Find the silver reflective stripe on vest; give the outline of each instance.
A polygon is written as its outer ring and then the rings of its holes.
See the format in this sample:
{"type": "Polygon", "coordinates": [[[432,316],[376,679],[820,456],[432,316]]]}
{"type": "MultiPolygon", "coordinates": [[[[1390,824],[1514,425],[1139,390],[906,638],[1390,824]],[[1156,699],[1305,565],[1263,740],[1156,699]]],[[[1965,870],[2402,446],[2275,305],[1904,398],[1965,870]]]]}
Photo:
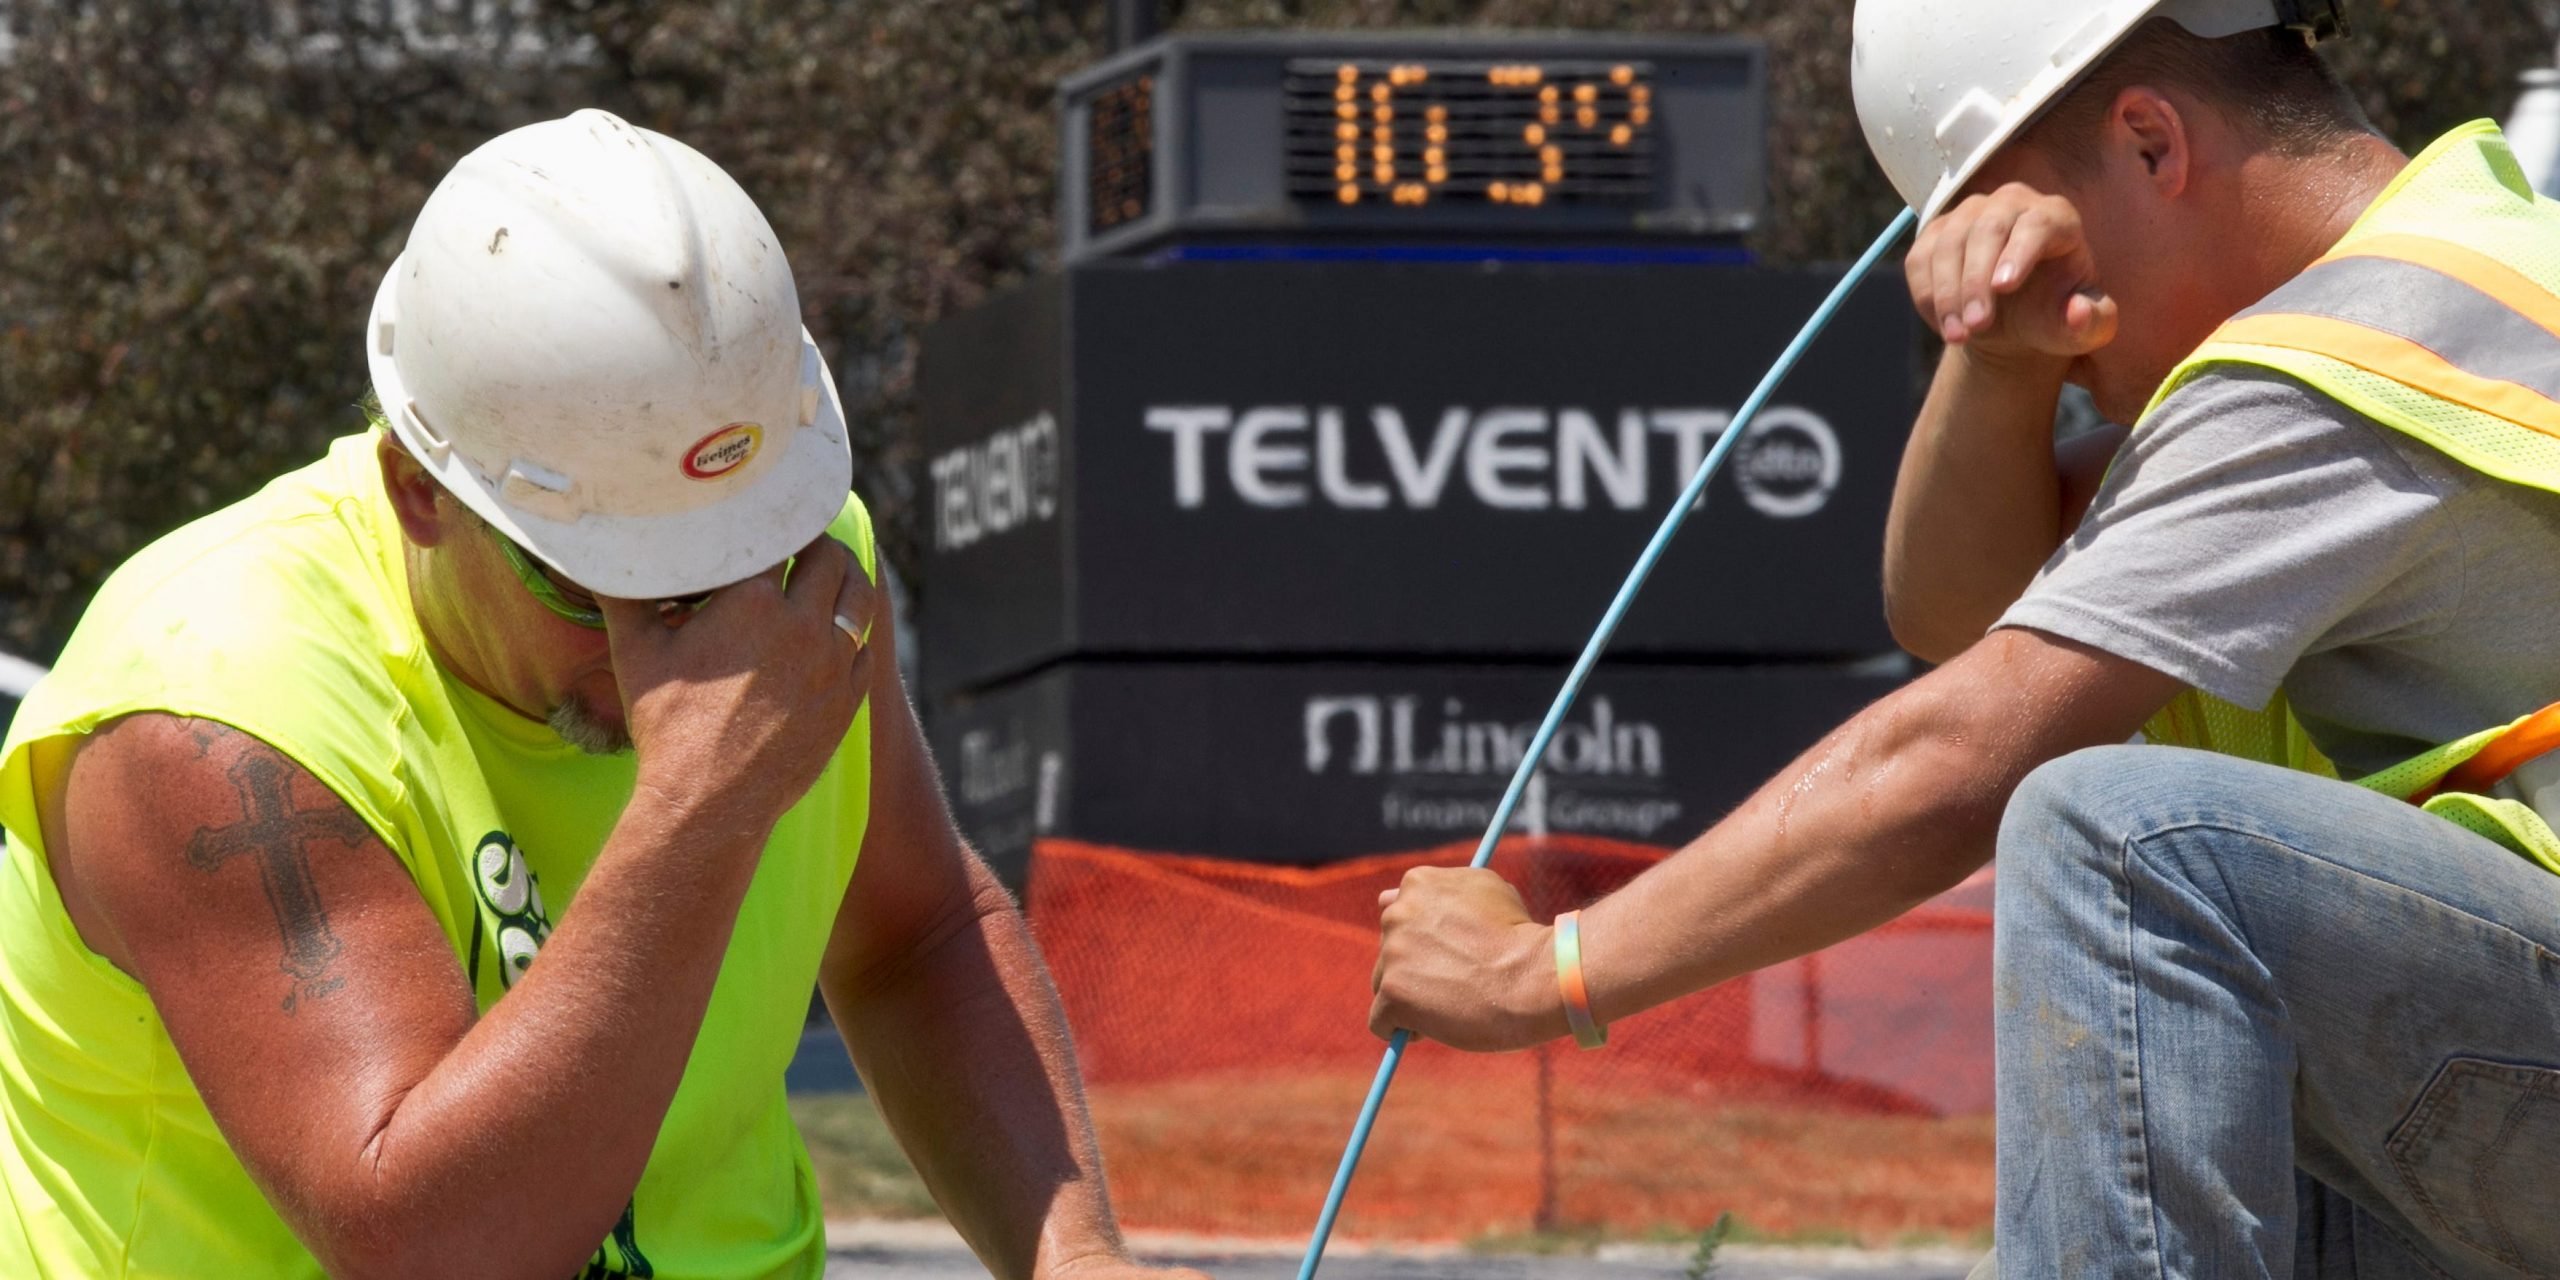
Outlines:
{"type": "Polygon", "coordinates": [[[2332,319],[2396,336],[2427,348],[2447,362],[2478,377],[2518,384],[2552,400],[2560,400],[2560,336],[2464,281],[2417,263],[2378,257],[2351,257],[2320,263],[2236,318],[2292,314],[2332,319]]]}

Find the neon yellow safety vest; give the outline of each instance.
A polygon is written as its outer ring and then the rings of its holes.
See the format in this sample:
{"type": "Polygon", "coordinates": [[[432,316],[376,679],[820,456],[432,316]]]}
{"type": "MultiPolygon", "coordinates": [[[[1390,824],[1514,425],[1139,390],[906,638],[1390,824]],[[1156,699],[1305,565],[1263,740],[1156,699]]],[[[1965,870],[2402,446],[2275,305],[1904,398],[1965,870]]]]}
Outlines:
{"type": "MultiPolygon", "coordinates": [[[[2253,366],[2281,372],[2483,474],[2560,495],[2560,203],[2537,197],[2496,125],[2483,121],[2457,128],[2416,158],[2331,252],[2259,304],[2228,322],[2171,374],[2151,409],[2189,381],[2223,367],[2253,366]]],[[[2440,747],[2410,762],[2359,780],[2361,786],[2416,803],[2560,873],[2560,837],[2529,805],[2485,794],[2525,762],[2560,747],[2560,707],[2440,747]]],[[[2336,776],[2280,698],[2258,714],[2189,690],[2147,728],[2147,737],[2336,776]]]]}
{"type": "MultiPolygon", "coordinates": [[[[0,749],[0,1121],[0,1277],[320,1277],[322,1269],[274,1212],[217,1130],[143,987],[81,943],[55,888],[37,820],[30,756],[34,745],[140,711],[214,719],[264,739],[330,786],[404,864],[487,1010],[534,956],[558,913],[574,909],[578,887],[631,793],[633,758],[592,756],[445,676],[429,656],[409,605],[403,538],[380,482],[373,434],[340,439],[324,459],[145,548],[104,584],[54,670],[25,701],[0,749]]],[[[869,812],[868,710],[815,786],[778,824],[749,891],[684,1075],[628,1211],[582,1277],[818,1277],[824,1269],[823,1213],[809,1160],[787,1108],[782,1076],[801,1038],[813,980],[851,876],[869,812]]],[[[872,533],[862,505],[851,500],[830,530],[876,573],[872,533]]],[[[486,1194],[546,1176],[538,1158],[486,1194]]]]}

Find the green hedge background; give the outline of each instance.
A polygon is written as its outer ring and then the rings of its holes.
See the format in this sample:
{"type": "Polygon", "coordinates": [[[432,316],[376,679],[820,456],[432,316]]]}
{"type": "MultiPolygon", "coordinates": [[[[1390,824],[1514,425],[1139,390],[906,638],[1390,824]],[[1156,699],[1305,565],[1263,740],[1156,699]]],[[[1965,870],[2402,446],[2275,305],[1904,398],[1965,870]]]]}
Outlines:
{"type": "MultiPolygon", "coordinates": [[[[729,168],[765,208],[795,266],[808,323],[831,357],[853,418],[858,486],[882,518],[890,555],[918,591],[912,378],[917,332],[1054,260],[1055,81],[1102,54],[1102,5],[976,0],[0,0],[0,648],[42,658],[55,651],[102,576],[145,541],[303,461],[359,422],[362,323],[373,291],[432,185],[464,151],[503,129],[595,104],[687,140],[729,168]]],[[[1847,89],[1849,0],[1176,0],[1171,28],[1472,26],[1758,34],[1773,49],[1773,214],[1757,248],[1779,262],[1848,256],[1896,207],[1864,152],[1847,89]]],[[[2506,114],[2522,70],[2550,63],[2560,0],[2351,0],[2360,35],[2337,59],[2384,130],[2407,146],[2471,117],[2506,114]]]]}

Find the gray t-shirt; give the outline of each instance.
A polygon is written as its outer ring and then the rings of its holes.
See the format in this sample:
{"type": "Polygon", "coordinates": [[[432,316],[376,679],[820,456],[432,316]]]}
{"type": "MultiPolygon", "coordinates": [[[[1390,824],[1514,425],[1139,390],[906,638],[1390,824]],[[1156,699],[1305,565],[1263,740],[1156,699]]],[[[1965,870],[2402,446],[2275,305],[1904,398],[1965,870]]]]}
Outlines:
{"type": "Polygon", "coordinates": [[[2236,704],[2260,709],[2280,687],[2315,743],[2352,777],[2391,766],[2441,744],[2560,703],[2560,497],[2487,477],[2278,373],[2226,369],[2181,387],[2130,440],[2082,524],[1998,625],[2049,632],[2141,663],[2236,704]]]}

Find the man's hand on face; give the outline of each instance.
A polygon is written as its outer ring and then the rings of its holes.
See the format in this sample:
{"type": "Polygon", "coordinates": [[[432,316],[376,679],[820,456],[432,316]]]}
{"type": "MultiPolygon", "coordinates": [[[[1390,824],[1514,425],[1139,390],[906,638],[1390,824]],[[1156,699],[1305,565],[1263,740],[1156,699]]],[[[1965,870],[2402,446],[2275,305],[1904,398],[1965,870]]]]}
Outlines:
{"type": "Polygon", "coordinates": [[[1972,196],[1925,227],[1905,263],[1908,286],[1920,316],[1948,342],[1988,359],[2070,360],[2096,351],[2114,340],[2119,317],[2116,302],[2103,290],[2078,209],[2068,200],[2013,182],[1988,194],[1972,196]]]}
{"type": "Polygon", "coordinates": [[[1400,1029],[1470,1052],[1499,1052],[1529,1047],[1569,1033],[1556,974],[1552,928],[1534,923],[1517,891],[1491,870],[1419,868],[1407,873],[1400,888],[1381,893],[1382,933],[1380,956],[1373,977],[1372,1031],[1383,1038],[1400,1029]]]}
{"type": "Polygon", "coordinates": [[[871,649],[836,624],[838,615],[867,637],[879,594],[843,545],[823,535],[797,554],[786,585],[781,567],[720,590],[679,625],[670,625],[649,602],[601,598],[642,785],[722,820],[753,827],[769,824],[807,792],[839,747],[871,683],[871,649]]]}

